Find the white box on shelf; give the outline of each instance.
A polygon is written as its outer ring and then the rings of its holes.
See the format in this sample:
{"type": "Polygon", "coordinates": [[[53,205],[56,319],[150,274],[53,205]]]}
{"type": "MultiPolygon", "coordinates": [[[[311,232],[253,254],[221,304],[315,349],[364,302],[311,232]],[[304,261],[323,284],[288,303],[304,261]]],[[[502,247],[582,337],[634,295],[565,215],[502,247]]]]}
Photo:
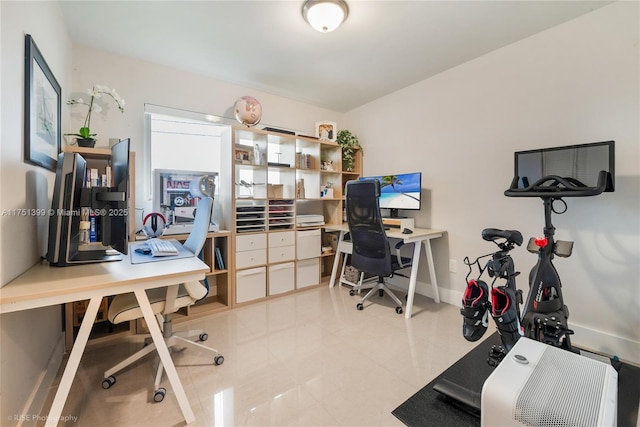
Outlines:
{"type": "Polygon", "coordinates": [[[266,267],[261,267],[252,269],[237,271],[236,274],[236,303],[240,303],[262,298],[266,296],[266,267]]]}
{"type": "Polygon", "coordinates": [[[314,258],[310,259],[306,259],[297,261],[296,276],[296,286],[298,289],[319,284],[320,278],[320,262],[319,258],[314,258]]]}
{"type": "Polygon", "coordinates": [[[319,257],[321,253],[321,229],[315,230],[296,231],[297,245],[296,244],[297,251],[297,260],[319,257]]]}
{"type": "Polygon", "coordinates": [[[255,250],[236,252],[236,268],[238,269],[261,265],[267,264],[267,249],[257,249],[255,250]]]}
{"type": "Polygon", "coordinates": [[[293,262],[289,262],[289,263],[270,265],[269,270],[268,295],[274,295],[294,290],[295,288],[295,266],[293,262]]]}

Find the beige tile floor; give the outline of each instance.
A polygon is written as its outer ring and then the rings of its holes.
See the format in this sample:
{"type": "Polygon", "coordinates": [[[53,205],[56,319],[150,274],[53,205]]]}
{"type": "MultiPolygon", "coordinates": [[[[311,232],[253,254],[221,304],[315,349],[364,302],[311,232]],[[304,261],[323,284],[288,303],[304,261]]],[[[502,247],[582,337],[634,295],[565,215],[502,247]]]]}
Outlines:
{"type": "MultiPolygon", "coordinates": [[[[214,366],[209,358],[189,351],[173,352],[175,364],[196,417],[194,426],[403,426],[390,412],[477,344],[465,341],[461,334],[462,319],[456,306],[443,303],[435,304],[431,299],[417,295],[412,319],[396,314],[389,298],[376,298],[360,312],[355,307],[358,297],[349,295],[346,288],[329,288],[324,286],[175,325],[175,330],[202,328],[210,334],[206,345],[217,348],[225,357],[224,365],[214,366]]],[[[77,426],[173,426],[185,424],[166,375],[162,384],[168,391],[163,403],[153,403],[154,375],[158,360],[154,354],[117,375],[117,382],[109,391],[101,388],[104,370],[140,348],[140,337],[126,337],[109,343],[87,347],[63,413],[78,420],[67,424],[77,426]]]]}

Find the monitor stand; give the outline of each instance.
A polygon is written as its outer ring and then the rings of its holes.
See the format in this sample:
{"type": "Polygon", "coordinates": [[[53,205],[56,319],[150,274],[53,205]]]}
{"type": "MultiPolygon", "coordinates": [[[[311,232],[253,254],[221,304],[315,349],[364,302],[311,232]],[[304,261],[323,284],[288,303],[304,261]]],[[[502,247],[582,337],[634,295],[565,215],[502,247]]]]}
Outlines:
{"type": "Polygon", "coordinates": [[[100,245],[100,249],[83,249],[82,246],[90,246],[88,245],[82,245],[77,252],[73,255],[69,261],[70,264],[87,264],[101,262],[122,261],[124,255],[117,251],[110,248],[106,248],[100,245]]]}
{"type": "Polygon", "coordinates": [[[115,254],[110,254],[105,250],[87,250],[83,251],[78,251],[74,257],[69,262],[74,264],[93,263],[120,261],[123,259],[123,255],[119,253],[115,254]]]}
{"type": "Polygon", "coordinates": [[[400,217],[399,214],[399,209],[391,208],[392,209],[388,209],[389,213],[389,216],[385,218],[392,218],[396,219],[403,218],[407,218],[405,217],[400,217]]]}

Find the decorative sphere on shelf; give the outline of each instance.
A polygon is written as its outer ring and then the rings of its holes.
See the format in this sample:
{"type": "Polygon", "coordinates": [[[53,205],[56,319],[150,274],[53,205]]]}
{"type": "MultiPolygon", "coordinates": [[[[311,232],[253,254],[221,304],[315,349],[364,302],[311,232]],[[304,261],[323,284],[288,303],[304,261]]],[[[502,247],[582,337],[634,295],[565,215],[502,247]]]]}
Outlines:
{"type": "Polygon", "coordinates": [[[243,96],[236,101],[234,105],[234,111],[236,120],[242,124],[249,126],[256,125],[261,121],[262,109],[260,102],[255,98],[248,96],[243,96]]]}

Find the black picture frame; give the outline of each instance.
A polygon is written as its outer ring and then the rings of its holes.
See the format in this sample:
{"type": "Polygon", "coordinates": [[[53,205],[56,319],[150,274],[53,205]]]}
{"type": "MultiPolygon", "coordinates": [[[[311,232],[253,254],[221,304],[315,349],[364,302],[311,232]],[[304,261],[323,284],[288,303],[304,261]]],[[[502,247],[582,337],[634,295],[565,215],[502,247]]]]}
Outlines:
{"type": "Polygon", "coordinates": [[[25,162],[31,163],[55,172],[57,165],[57,157],[61,150],[61,88],[30,34],[25,34],[25,103],[24,120],[25,162]]]}

